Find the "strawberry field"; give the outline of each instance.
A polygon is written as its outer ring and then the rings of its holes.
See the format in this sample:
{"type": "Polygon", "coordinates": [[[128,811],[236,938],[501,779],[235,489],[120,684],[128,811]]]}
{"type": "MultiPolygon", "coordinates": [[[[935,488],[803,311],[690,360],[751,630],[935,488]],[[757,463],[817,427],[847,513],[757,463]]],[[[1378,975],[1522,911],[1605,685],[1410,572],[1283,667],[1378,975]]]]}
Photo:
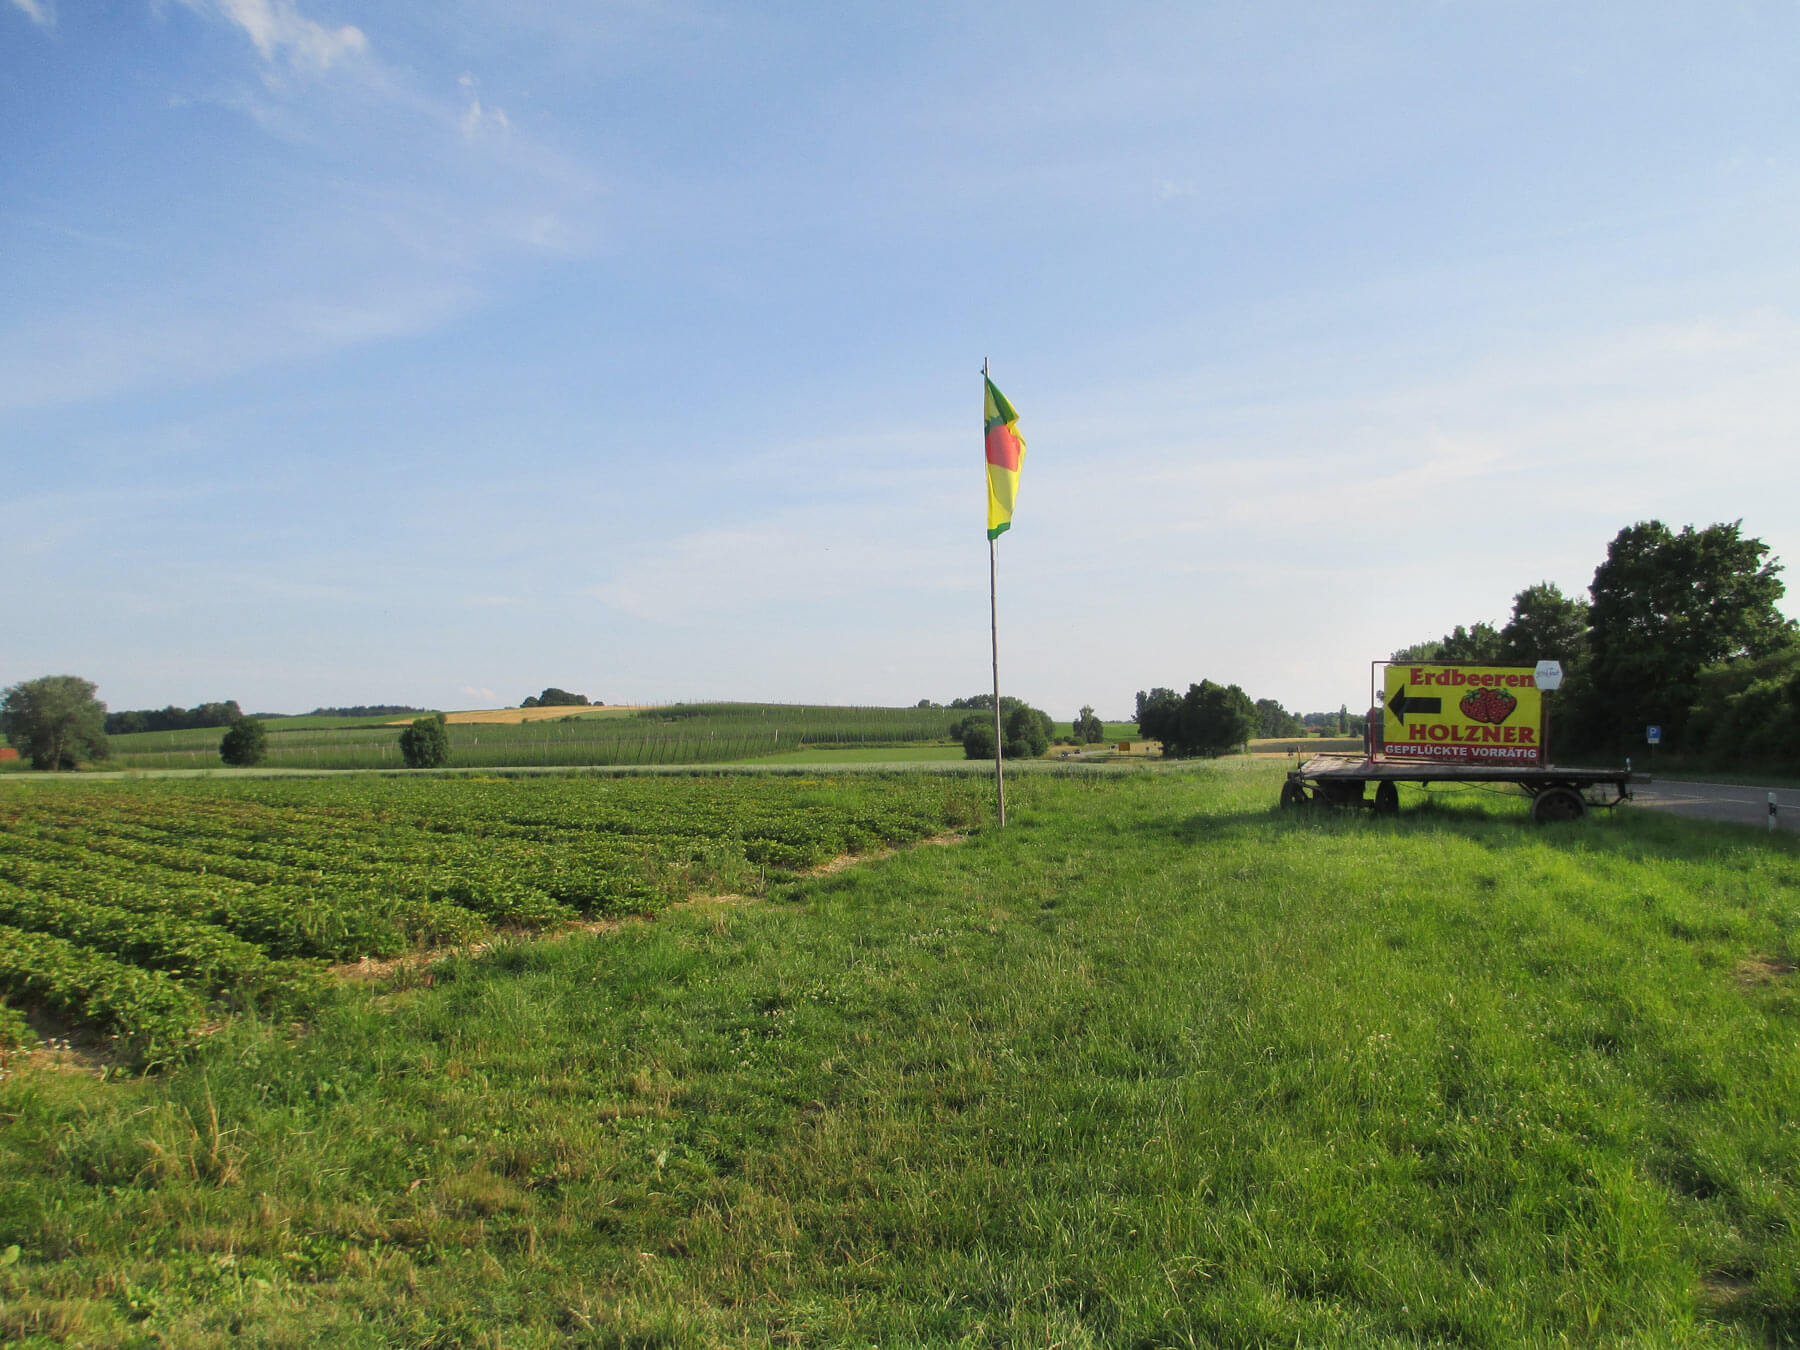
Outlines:
{"type": "Polygon", "coordinates": [[[649,913],[696,891],[753,893],[832,858],[916,840],[973,822],[980,794],[960,779],[883,776],[806,780],[767,777],[406,779],[359,776],[327,779],[38,784],[0,793],[0,1037],[19,1037],[23,1008],[111,1033],[141,1063],[177,1056],[207,1024],[238,1008],[291,1015],[325,987],[329,965],[466,941],[498,929],[540,930],[582,919],[649,913]]]}

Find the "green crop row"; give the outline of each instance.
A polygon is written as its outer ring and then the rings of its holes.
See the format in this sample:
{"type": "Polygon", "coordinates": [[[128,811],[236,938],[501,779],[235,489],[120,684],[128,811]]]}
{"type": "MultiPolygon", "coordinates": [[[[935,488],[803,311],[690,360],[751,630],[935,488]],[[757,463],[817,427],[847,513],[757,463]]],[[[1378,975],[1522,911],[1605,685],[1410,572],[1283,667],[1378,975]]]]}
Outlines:
{"type": "Polygon", "coordinates": [[[0,986],[12,999],[37,1003],[62,1016],[102,1026],[114,1033],[144,1064],[156,1063],[176,1055],[193,1041],[204,1020],[204,1000],[166,974],[138,968],[64,938],[0,925],[0,986]]]}
{"type": "Polygon", "coordinates": [[[0,924],[61,937],[143,968],[161,971],[213,994],[266,977],[274,964],[259,947],[207,923],[169,913],[147,912],[27,890],[0,882],[0,924]]]}
{"type": "Polygon", "coordinates": [[[466,942],[498,926],[530,932],[586,917],[650,912],[699,888],[750,890],[837,856],[911,841],[974,821],[980,790],[956,779],[863,777],[823,782],[760,777],[472,779],[355,776],[343,778],[53,783],[0,793],[0,934],[30,933],[34,946],[0,974],[0,997],[102,1025],[132,1039],[143,1053],[164,1054],[181,1039],[169,1029],[178,1011],[195,1026],[208,1004],[288,1006],[316,985],[321,964],[466,942]],[[183,998],[167,1005],[103,980],[117,966],[153,978],[144,990],[178,990],[183,998]],[[70,950],[91,962],[71,966],[70,950]]]}

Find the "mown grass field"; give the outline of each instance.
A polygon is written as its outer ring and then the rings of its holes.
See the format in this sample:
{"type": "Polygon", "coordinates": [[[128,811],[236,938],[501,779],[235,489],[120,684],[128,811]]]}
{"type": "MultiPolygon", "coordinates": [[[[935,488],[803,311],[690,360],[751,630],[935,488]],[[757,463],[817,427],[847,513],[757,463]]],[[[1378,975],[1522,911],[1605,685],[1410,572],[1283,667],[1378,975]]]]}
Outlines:
{"type": "Polygon", "coordinates": [[[234,1019],[177,1071],[127,1082],[31,1068],[0,1083],[0,1253],[0,1338],[21,1344],[313,1345],[1780,1345],[1800,1339],[1800,943],[1800,851],[1792,839],[1623,812],[1549,830],[1528,826],[1518,798],[1407,796],[1399,818],[1272,810],[1280,765],[1240,761],[1172,772],[1018,775],[1007,829],[788,882],[754,902],[679,908],[608,933],[506,945],[394,983],[346,988],[303,1028],[234,1019]]]}

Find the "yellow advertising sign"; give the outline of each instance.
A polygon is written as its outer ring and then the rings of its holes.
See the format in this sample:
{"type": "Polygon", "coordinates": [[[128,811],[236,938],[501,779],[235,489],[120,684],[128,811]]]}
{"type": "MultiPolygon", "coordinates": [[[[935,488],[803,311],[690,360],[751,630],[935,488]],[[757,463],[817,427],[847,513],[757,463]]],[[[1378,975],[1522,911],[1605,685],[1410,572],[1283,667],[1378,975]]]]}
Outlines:
{"type": "Polygon", "coordinates": [[[1376,751],[1388,757],[1427,759],[1440,762],[1533,765],[1542,764],[1543,695],[1536,685],[1534,668],[1451,664],[1397,663],[1386,665],[1381,719],[1382,735],[1376,751]]]}

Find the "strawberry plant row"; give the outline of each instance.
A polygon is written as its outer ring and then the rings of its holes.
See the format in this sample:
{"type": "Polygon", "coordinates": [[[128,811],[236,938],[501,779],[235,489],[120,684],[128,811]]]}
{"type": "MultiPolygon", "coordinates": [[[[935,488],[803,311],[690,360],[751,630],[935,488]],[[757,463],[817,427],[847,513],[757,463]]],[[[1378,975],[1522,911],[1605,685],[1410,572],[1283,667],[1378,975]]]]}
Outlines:
{"type": "Polygon", "coordinates": [[[9,883],[0,883],[0,923],[19,929],[50,934],[147,969],[160,970],[210,994],[269,980],[271,973],[283,970],[259,947],[206,922],[166,912],[148,912],[24,890],[9,883]]]}
{"type": "Polygon", "coordinates": [[[142,1064],[154,1064],[178,1054],[194,1040],[206,1014],[203,998],[164,973],[138,968],[64,938],[0,925],[0,986],[11,998],[35,1002],[62,1016],[107,1027],[142,1064]]]}
{"type": "Polygon", "coordinates": [[[0,794],[0,947],[25,943],[0,955],[0,998],[100,1024],[161,1055],[182,1039],[171,1028],[186,1015],[190,1035],[212,1002],[230,1007],[304,987],[324,963],[468,941],[496,926],[535,931],[586,916],[652,911],[699,888],[749,890],[839,855],[907,842],[975,821],[981,791],[960,780],[919,775],[810,780],[763,777],[490,779],[357,777],[335,779],[43,784],[0,794]],[[115,967],[144,975],[141,994],[115,967]]]}

